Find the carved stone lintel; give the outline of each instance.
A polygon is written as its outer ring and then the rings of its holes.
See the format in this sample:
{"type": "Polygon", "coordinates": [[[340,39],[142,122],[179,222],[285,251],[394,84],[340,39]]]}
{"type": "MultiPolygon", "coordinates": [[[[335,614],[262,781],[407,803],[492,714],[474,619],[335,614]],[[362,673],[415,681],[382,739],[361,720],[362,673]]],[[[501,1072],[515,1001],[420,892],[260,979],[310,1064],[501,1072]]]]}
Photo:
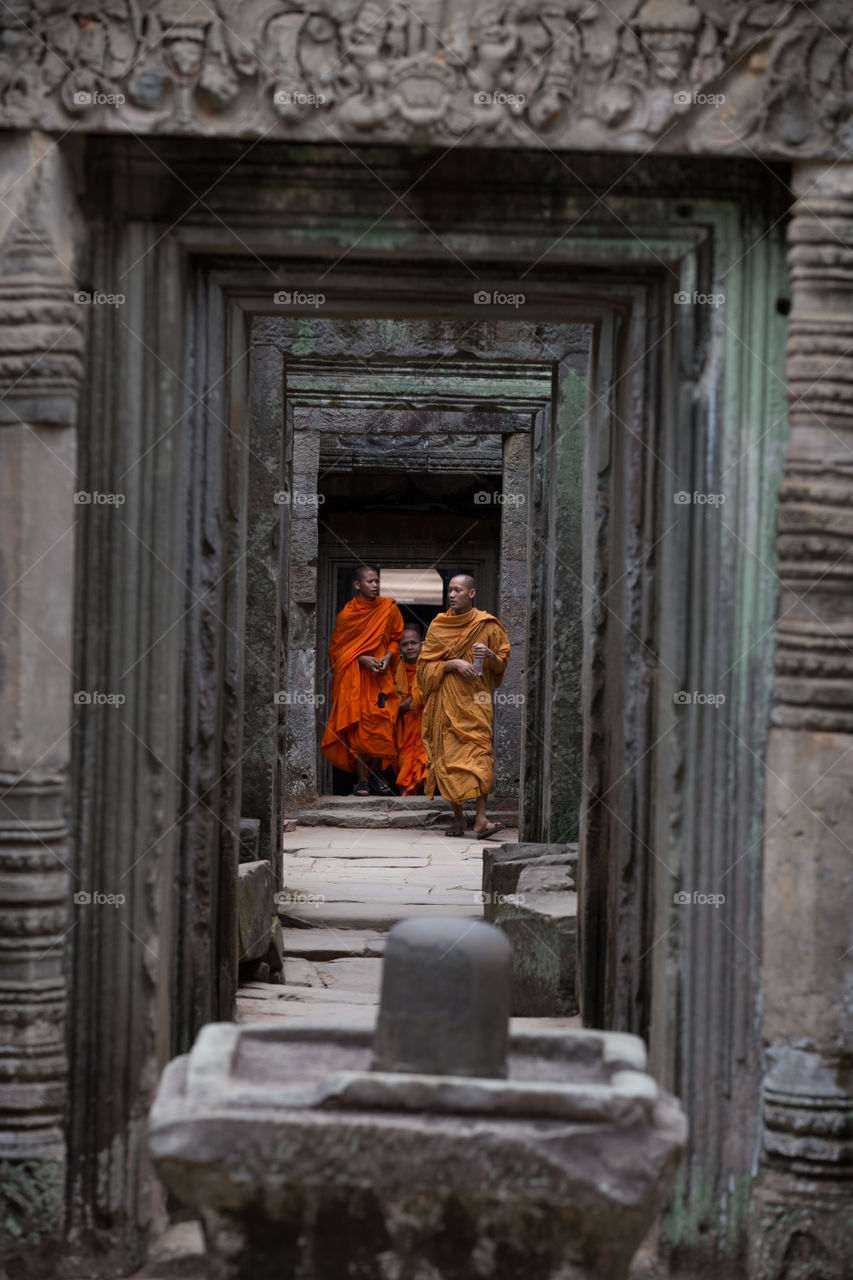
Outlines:
{"type": "Polygon", "coordinates": [[[56,0],[13,0],[0,19],[0,123],[8,127],[301,138],[305,139],[565,148],[645,150],[663,137],[670,152],[734,151],[771,156],[841,155],[853,136],[852,72],[847,50],[853,20],[843,5],[792,6],[787,0],[712,5],[696,0],[613,0],[612,6],[513,1],[507,5],[453,4],[331,0],[322,7],[265,0],[156,0],[141,7],[128,0],[100,6],[56,0]]]}
{"type": "Polygon", "coordinates": [[[853,331],[853,164],[825,170],[811,164],[796,167],[793,181],[799,197],[789,231],[793,300],[788,349],[791,441],[780,498],[777,539],[782,587],[781,614],[777,631],[774,703],[768,749],[764,890],[763,1029],[769,1068],[763,1083],[761,1168],[753,1194],[750,1260],[752,1280],[841,1280],[853,1273],[853,1035],[853,950],[851,946],[853,815],[853,612],[850,591],[853,557],[853,331]]]}

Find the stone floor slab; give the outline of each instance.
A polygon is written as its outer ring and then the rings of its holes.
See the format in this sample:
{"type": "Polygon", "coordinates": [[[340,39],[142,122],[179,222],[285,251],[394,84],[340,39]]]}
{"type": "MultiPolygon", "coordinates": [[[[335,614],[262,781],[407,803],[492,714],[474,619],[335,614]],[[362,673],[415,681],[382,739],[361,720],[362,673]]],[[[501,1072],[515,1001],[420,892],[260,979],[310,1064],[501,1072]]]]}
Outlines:
{"type": "MultiPolygon", "coordinates": [[[[285,972],[287,976],[288,958],[300,957],[313,962],[360,956],[374,957],[383,955],[385,940],[384,935],[376,930],[355,928],[345,931],[320,927],[308,929],[283,929],[285,956],[285,972]]],[[[287,981],[293,981],[288,975],[287,981]]]]}

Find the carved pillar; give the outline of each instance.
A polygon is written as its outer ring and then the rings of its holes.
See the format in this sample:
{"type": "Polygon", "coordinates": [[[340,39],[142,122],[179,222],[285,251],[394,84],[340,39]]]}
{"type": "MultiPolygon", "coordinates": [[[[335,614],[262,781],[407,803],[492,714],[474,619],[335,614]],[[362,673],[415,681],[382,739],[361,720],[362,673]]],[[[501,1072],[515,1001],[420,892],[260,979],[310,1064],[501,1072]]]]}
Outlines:
{"type": "Polygon", "coordinates": [[[30,1263],[61,1236],[64,1197],[66,1070],[63,942],[69,927],[69,847],[67,814],[71,688],[72,578],[77,398],[82,369],[81,308],[74,303],[73,255],[76,220],[73,189],[58,145],[40,135],[7,135],[0,144],[0,513],[0,983],[0,1254],[9,1261],[9,1274],[28,1275],[24,1257],[10,1261],[20,1249],[30,1263]]]}
{"type": "Polygon", "coordinates": [[[527,433],[513,433],[503,437],[503,490],[504,503],[501,513],[499,590],[497,613],[505,628],[512,646],[512,656],[494,709],[495,767],[494,793],[504,796],[518,796],[522,729],[524,717],[524,684],[527,599],[527,539],[530,441],[527,433]]]}
{"type": "Polygon", "coordinates": [[[764,853],[763,1030],[767,1068],[763,1083],[761,1164],[752,1202],[750,1263],[753,1280],[840,1280],[853,1274],[853,777],[853,165],[800,164],[793,170],[797,200],[789,232],[793,300],[788,351],[791,442],[780,497],[777,544],[783,595],[777,633],[774,702],[768,748],[766,823],[764,853]]]}

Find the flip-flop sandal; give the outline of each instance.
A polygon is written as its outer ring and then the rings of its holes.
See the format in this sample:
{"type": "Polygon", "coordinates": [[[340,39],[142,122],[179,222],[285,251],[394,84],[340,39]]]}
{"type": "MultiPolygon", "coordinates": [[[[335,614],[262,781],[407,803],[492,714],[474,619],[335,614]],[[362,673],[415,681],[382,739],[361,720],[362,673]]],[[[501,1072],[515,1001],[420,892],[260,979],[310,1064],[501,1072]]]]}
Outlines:
{"type": "Polygon", "coordinates": [[[387,782],[383,780],[380,784],[373,787],[371,792],[375,795],[384,797],[393,796],[396,794],[392,789],[387,782]]]}
{"type": "Polygon", "coordinates": [[[369,787],[367,781],[357,783],[353,790],[353,795],[365,797],[370,795],[369,787]]]}
{"type": "Polygon", "coordinates": [[[466,831],[460,830],[456,827],[452,826],[447,828],[444,833],[446,837],[468,838],[466,831]]]}
{"type": "Polygon", "coordinates": [[[498,832],[504,830],[505,826],[503,823],[498,822],[489,824],[486,828],[479,832],[474,833],[478,839],[487,839],[498,832]]]}

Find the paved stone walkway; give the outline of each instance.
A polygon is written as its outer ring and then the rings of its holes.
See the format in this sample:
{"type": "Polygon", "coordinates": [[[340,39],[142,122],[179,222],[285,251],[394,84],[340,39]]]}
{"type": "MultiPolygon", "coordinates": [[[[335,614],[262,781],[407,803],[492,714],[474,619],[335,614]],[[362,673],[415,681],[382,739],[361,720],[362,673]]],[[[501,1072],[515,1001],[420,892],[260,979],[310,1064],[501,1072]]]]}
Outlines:
{"type": "MultiPolygon", "coordinates": [[[[239,990],[237,1020],[242,1023],[284,1017],[345,1016],[375,1020],[385,936],[393,924],[404,918],[434,913],[481,920],[482,840],[446,838],[441,829],[380,829],[298,826],[285,834],[284,967],[284,985],[252,983],[239,990]]],[[[516,841],[517,831],[506,829],[494,841],[516,841]]]]}

